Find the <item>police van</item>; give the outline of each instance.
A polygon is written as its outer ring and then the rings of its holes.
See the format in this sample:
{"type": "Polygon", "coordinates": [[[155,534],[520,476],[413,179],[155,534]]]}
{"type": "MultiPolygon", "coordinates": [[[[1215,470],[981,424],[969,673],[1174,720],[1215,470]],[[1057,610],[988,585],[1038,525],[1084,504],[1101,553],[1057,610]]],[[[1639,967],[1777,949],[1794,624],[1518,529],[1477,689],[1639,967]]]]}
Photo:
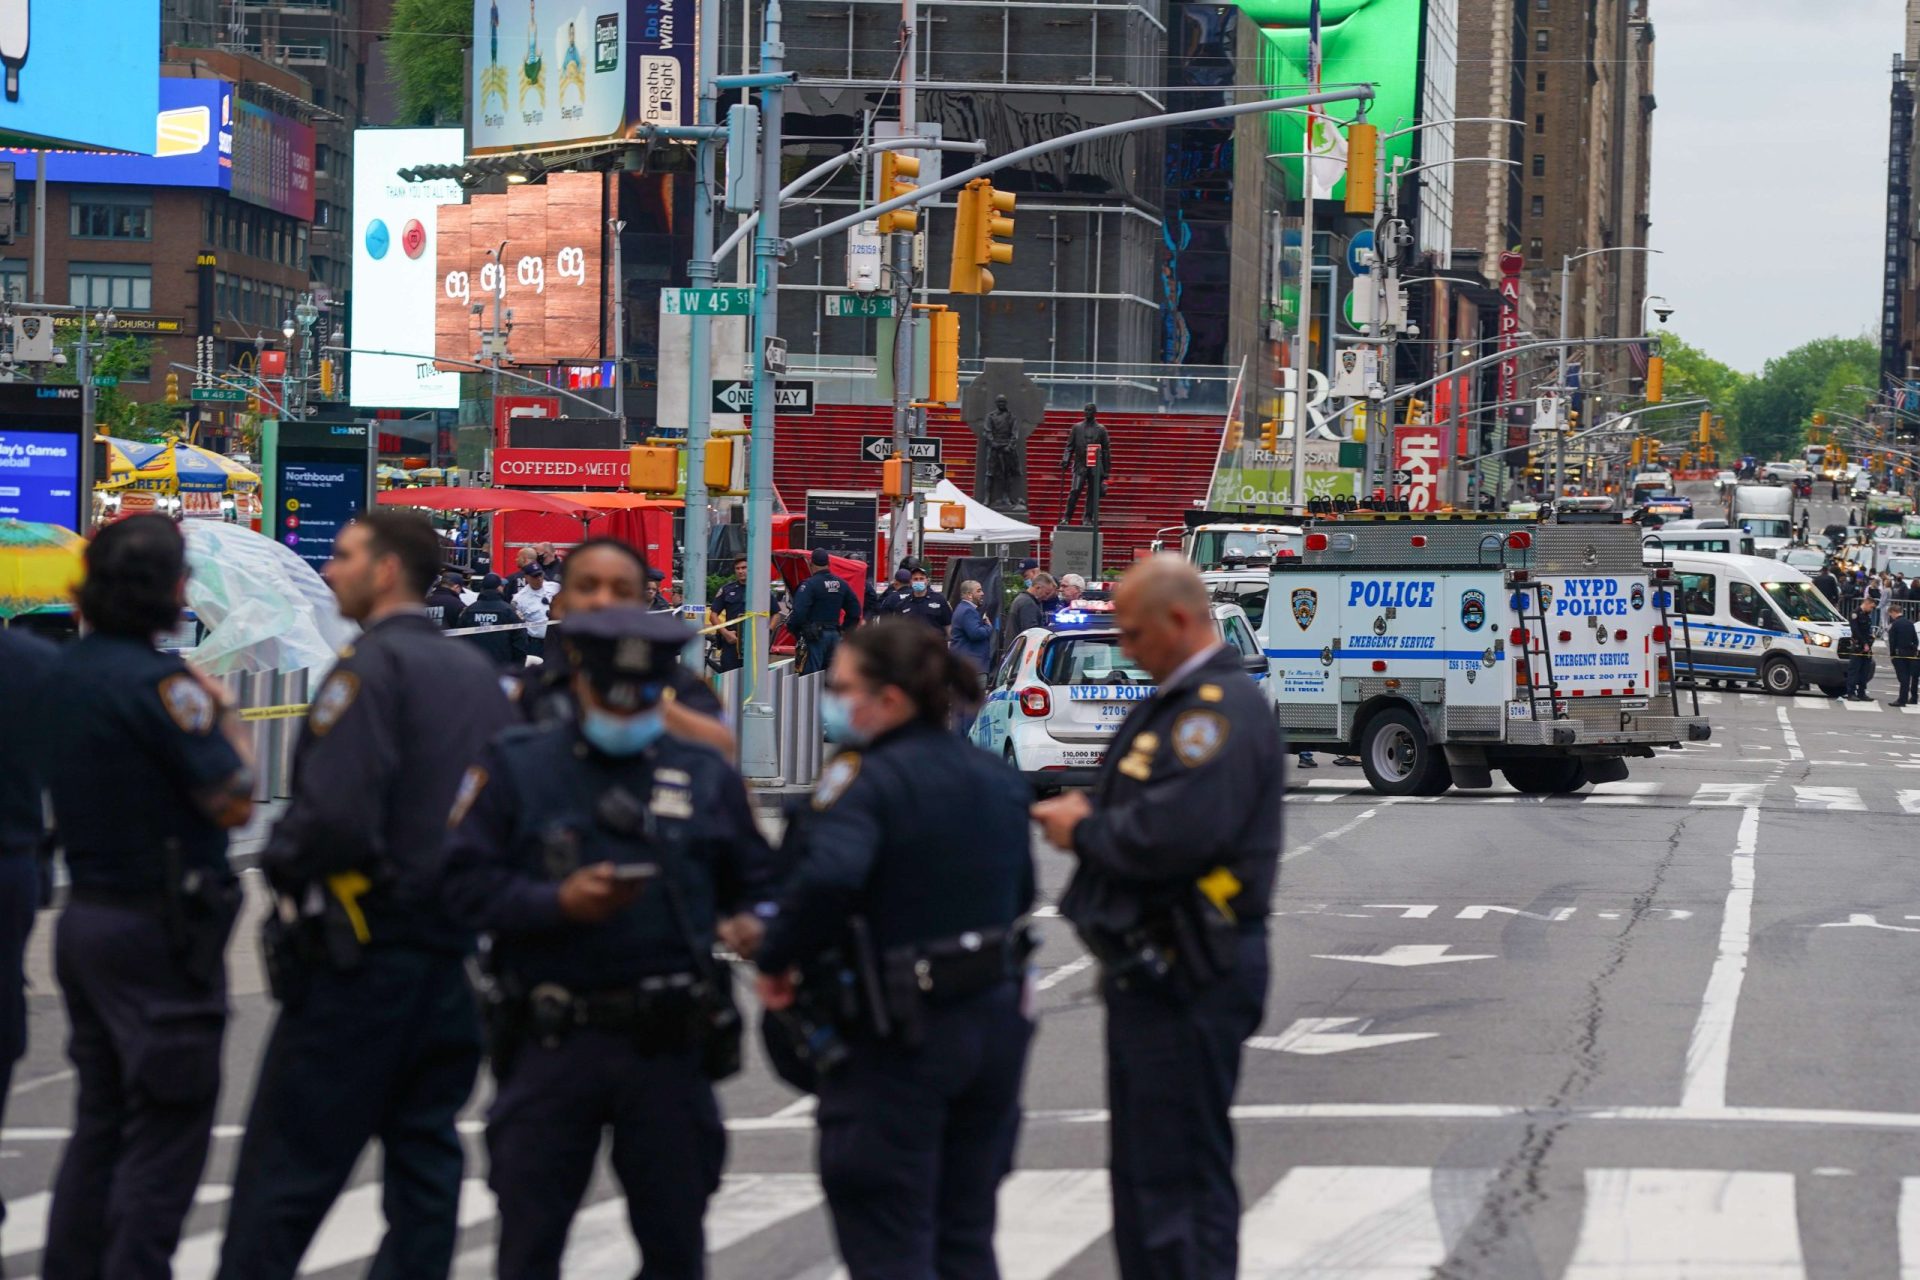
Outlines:
{"type": "Polygon", "coordinates": [[[1754,682],[1769,693],[1789,695],[1810,684],[1832,698],[1844,693],[1847,660],[1840,655],[1840,642],[1850,634],[1845,618],[1818,592],[1806,572],[1773,558],[1671,550],[1666,557],[1675,591],[1673,642],[1675,671],[1702,681],[1742,684],[1754,682]]]}
{"type": "MultiPolygon", "coordinates": [[[[1045,627],[1028,629],[1016,637],[989,681],[986,701],[968,736],[974,743],[1005,758],[1038,786],[1091,786],[1110,741],[1134,705],[1152,696],[1157,687],[1152,677],[1123,654],[1109,603],[1099,602],[1086,608],[1061,609],[1045,627]]],[[[1241,607],[1218,600],[1210,608],[1220,639],[1240,656],[1250,674],[1264,680],[1268,666],[1255,630],[1241,607]]]]}
{"type": "Polygon", "coordinates": [[[1433,796],[1451,787],[1489,788],[1495,768],[1523,793],[1562,793],[1627,776],[1626,758],[1651,756],[1656,747],[1706,740],[1710,728],[1672,683],[1670,569],[1643,565],[1639,530],[1613,515],[1565,515],[1554,524],[1496,516],[1352,512],[1311,526],[1300,559],[1275,562],[1261,639],[1271,664],[1267,687],[1291,748],[1352,751],[1376,792],[1433,796]]]}

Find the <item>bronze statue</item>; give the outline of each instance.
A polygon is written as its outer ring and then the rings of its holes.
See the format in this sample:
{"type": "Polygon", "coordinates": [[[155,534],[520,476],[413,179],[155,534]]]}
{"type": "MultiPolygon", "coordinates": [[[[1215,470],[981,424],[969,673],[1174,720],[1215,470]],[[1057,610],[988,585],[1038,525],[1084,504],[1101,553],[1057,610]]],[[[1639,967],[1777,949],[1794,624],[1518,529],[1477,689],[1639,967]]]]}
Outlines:
{"type": "Polygon", "coordinates": [[[1019,502],[1020,481],[1023,477],[1019,426],[1004,395],[995,397],[995,409],[985,418],[986,468],[983,499],[990,508],[1003,509],[1019,502]]]}
{"type": "Polygon", "coordinates": [[[1097,421],[1095,404],[1086,404],[1082,421],[1074,425],[1062,461],[1062,474],[1072,473],[1072,484],[1061,524],[1070,525],[1084,491],[1086,497],[1087,524],[1098,529],[1099,511],[1111,465],[1111,440],[1106,428],[1097,421]]]}

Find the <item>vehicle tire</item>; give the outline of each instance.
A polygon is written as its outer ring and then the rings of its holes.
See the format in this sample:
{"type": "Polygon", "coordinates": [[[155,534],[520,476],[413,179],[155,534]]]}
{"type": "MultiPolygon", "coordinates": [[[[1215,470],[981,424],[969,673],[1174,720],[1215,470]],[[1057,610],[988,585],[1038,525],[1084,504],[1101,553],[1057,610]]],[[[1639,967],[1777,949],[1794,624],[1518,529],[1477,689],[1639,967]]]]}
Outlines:
{"type": "Polygon", "coordinates": [[[1550,795],[1569,794],[1580,789],[1587,781],[1583,763],[1576,757],[1545,757],[1514,761],[1502,767],[1503,776],[1514,789],[1524,794],[1550,795]]]}
{"type": "Polygon", "coordinates": [[[1837,699],[1843,696],[1845,692],[1845,683],[1825,683],[1818,686],[1820,692],[1829,699],[1837,699]]]}
{"type": "Polygon", "coordinates": [[[1759,683],[1765,692],[1779,696],[1789,696],[1797,692],[1802,683],[1792,659],[1777,654],[1763,661],[1759,674],[1759,683]]]}
{"type": "Polygon", "coordinates": [[[1397,796],[1433,795],[1445,790],[1451,779],[1442,751],[1430,742],[1416,714],[1401,706],[1383,710],[1368,721],[1360,740],[1358,753],[1365,776],[1376,793],[1397,796]]]}

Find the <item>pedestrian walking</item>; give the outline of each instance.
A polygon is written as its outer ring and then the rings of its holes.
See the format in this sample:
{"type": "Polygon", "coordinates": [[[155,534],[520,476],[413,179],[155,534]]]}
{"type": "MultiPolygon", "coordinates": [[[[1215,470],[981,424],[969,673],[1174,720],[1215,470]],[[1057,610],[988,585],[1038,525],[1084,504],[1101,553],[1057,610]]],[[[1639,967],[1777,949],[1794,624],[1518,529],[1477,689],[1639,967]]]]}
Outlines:
{"type": "Polygon", "coordinates": [[[958,596],[959,603],[955,606],[949,633],[951,649],[971,661],[978,672],[984,674],[990,668],[993,643],[993,628],[984,611],[986,593],[981,583],[975,580],[967,580],[959,583],[958,596]]]}
{"type": "Polygon", "coordinates": [[[1890,620],[1887,638],[1890,658],[1898,683],[1897,699],[1889,705],[1900,707],[1920,704],[1920,636],[1904,604],[1895,603],[1889,608],[1890,620]]]}
{"type": "Polygon", "coordinates": [[[505,596],[501,579],[490,573],[483,576],[477,584],[476,599],[460,614],[459,629],[496,628],[460,638],[477,648],[499,667],[522,668],[530,651],[525,628],[518,612],[505,596]]]}
{"type": "Polygon", "coordinates": [[[899,1277],[994,1280],[995,1191],[1011,1165],[1018,1125],[1020,1084],[1032,1031],[1020,989],[1031,947],[1022,920],[1035,898],[1025,784],[1011,767],[947,730],[955,703],[973,697],[974,670],[923,626],[883,619],[845,639],[834,656],[822,718],[828,738],[845,748],[824,770],[802,822],[795,867],[756,957],[761,997],[768,1009],[789,1016],[800,990],[819,991],[858,973],[872,996],[855,1016],[831,1020],[845,1056],[817,1074],[820,1174],[839,1249],[851,1280],[899,1277]]]}
{"type": "Polygon", "coordinates": [[[177,626],[186,572],[184,539],[172,519],[139,514],[103,527],[88,546],[77,605],[89,633],[63,650],[43,688],[45,778],[70,877],[70,895],[56,930],[54,964],[69,1018],[68,1051],[78,1081],[74,1123],[54,1186],[40,1273],[52,1280],[165,1280],[205,1162],[221,1075],[220,1052],[228,1012],[224,952],[241,896],[226,859],[228,834],[251,814],[251,737],[216,686],[152,641],[177,626]],[[109,778],[115,802],[103,803],[102,783],[109,778]]]}
{"type": "Polygon", "coordinates": [[[1102,967],[1101,989],[1107,1008],[1107,1051],[1114,1237],[1121,1280],[1234,1280],[1240,1203],[1233,1177],[1234,1137],[1229,1111],[1238,1080],[1241,1044],[1258,1028],[1268,983],[1266,916],[1277,876],[1283,822],[1277,789],[1283,746],[1266,699],[1213,628],[1207,590],[1197,571],[1176,557],[1161,555],[1136,565],[1122,579],[1114,602],[1124,650],[1157,681],[1157,691],[1128,714],[1107,752],[1091,796],[1077,790],[1032,806],[1047,839],[1079,860],[1060,908],[1102,967]]]}
{"type": "Polygon", "coordinates": [[[1863,594],[1849,620],[1850,630],[1847,653],[1849,661],[1845,699],[1852,701],[1869,701],[1866,689],[1872,675],[1872,649],[1874,641],[1874,601],[1870,595],[1863,594]]]}
{"type": "Polygon", "coordinates": [[[714,622],[720,625],[720,629],[712,633],[712,651],[715,669],[723,673],[741,668],[743,664],[743,635],[746,629],[738,625],[747,612],[748,562],[746,556],[737,556],[732,565],[733,577],[715,595],[711,606],[714,622]]]}
{"type": "MultiPolygon", "coordinates": [[[[717,916],[730,917],[721,935],[734,948],[750,953],[760,934],[754,907],[771,889],[771,856],[757,831],[743,781],[717,753],[667,733],[662,700],[694,632],[678,620],[625,604],[573,616],[561,632],[580,718],[518,731],[496,740],[461,789],[446,852],[446,900],[461,922],[489,933],[487,1005],[491,1062],[500,1089],[488,1114],[489,1181],[500,1204],[498,1275],[509,1280],[557,1278],[569,1227],[592,1176],[602,1139],[610,1132],[612,1162],[649,1278],[694,1280],[704,1274],[703,1216],[724,1162],[725,1136],[712,1084],[739,1070],[741,1026],[728,971],[712,959],[717,916]]],[[[583,569],[579,550],[570,557],[569,582],[583,569]]]]}
{"type": "Polygon", "coordinates": [[[843,634],[859,624],[861,615],[859,602],[843,581],[831,571],[829,552],[817,547],[810,557],[815,572],[798,588],[787,624],[800,645],[797,667],[803,674],[825,670],[843,634]]]}
{"type": "Polygon", "coordinates": [[[446,1276],[456,1243],[463,1155],[454,1120],[471,1093],[481,1057],[480,1030],[464,966],[473,938],[440,908],[441,846],[456,790],[485,742],[514,721],[495,669],[481,655],[442,636],[417,604],[438,563],[438,537],[423,514],[383,508],[363,513],[341,530],[325,574],[343,613],[364,631],[315,692],[294,755],[291,799],[260,860],[277,903],[263,928],[263,949],[279,1011],[263,1056],[235,1172],[219,1274],[225,1280],[288,1280],[370,1140],[382,1145],[386,1232],[367,1275],[382,1278],[446,1276]]]}

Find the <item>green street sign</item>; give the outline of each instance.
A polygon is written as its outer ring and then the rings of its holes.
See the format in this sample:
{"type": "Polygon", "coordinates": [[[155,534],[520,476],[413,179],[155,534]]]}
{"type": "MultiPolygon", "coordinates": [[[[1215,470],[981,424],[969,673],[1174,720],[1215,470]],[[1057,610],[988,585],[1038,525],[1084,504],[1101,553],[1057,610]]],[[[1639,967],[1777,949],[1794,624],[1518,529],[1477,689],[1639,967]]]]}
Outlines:
{"type": "Polygon", "coordinates": [[[248,397],[246,390],[231,388],[193,388],[190,393],[190,400],[195,401],[226,402],[244,402],[248,397]]]}
{"type": "Polygon", "coordinates": [[[885,318],[895,316],[894,300],[890,295],[871,294],[828,294],[825,298],[826,313],[827,317],[885,318]]]}
{"type": "Polygon", "coordinates": [[[668,289],[662,291],[663,315],[745,315],[749,310],[751,291],[746,287],[730,286],[702,289],[668,289]]]}
{"type": "Polygon", "coordinates": [[[94,375],[91,379],[92,385],[96,388],[110,388],[117,387],[119,380],[116,375],[94,375]]]}

